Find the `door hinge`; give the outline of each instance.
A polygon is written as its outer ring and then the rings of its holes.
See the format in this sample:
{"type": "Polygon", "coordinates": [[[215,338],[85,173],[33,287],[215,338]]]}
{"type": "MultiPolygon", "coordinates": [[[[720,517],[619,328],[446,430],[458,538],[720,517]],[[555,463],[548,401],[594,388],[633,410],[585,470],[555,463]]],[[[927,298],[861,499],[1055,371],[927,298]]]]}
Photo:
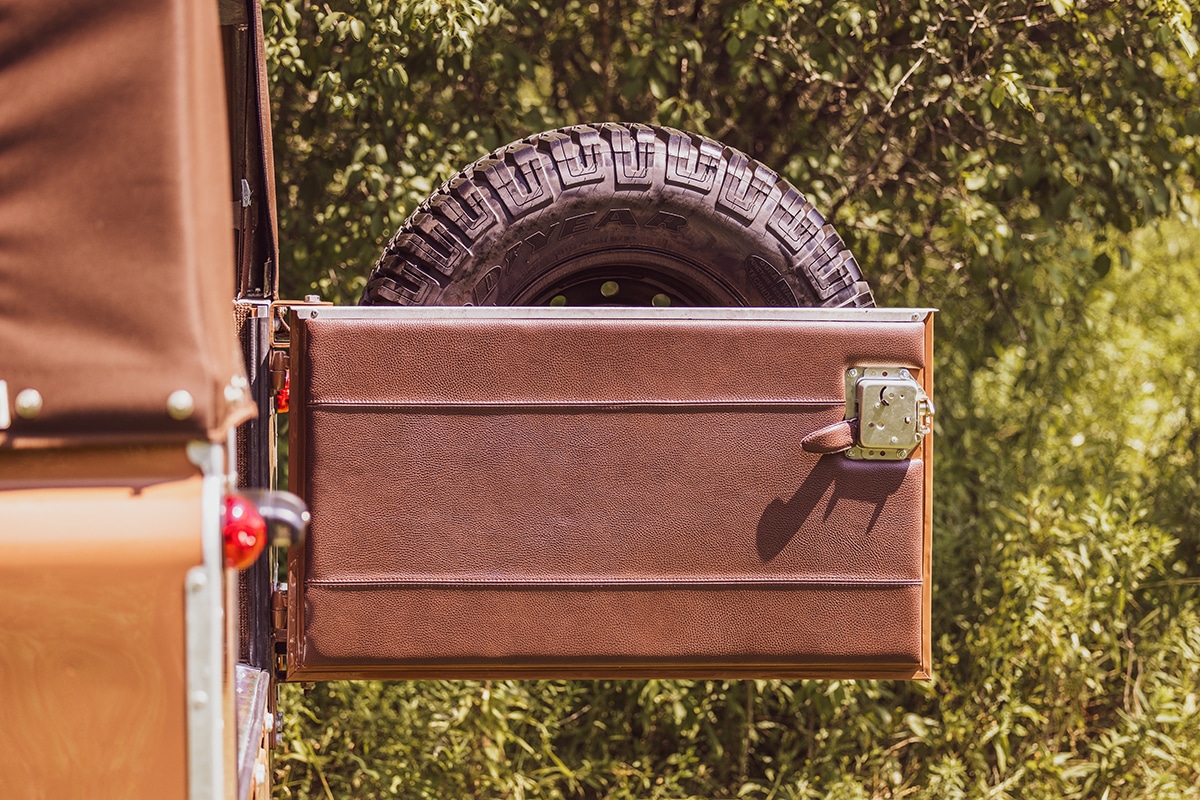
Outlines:
{"type": "Polygon", "coordinates": [[[276,681],[286,681],[287,667],[287,641],[288,593],[286,587],[278,587],[272,592],[271,601],[271,622],[273,649],[273,664],[276,681]]]}
{"type": "Polygon", "coordinates": [[[295,300],[276,300],[272,302],[270,309],[270,347],[274,350],[287,350],[290,344],[290,333],[289,314],[292,308],[311,306],[332,306],[332,302],[321,300],[320,295],[307,295],[303,301],[295,300]]]}

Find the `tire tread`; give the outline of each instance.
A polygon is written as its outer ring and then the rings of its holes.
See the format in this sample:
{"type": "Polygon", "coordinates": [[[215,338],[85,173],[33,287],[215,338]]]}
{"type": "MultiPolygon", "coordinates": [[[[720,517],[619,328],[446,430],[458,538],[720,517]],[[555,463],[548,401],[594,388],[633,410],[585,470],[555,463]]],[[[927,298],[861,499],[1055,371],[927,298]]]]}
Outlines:
{"type": "Polygon", "coordinates": [[[362,304],[431,304],[473,256],[476,244],[496,226],[510,225],[574,192],[601,190],[622,195],[651,192],[684,192],[704,199],[705,204],[730,225],[750,230],[781,255],[796,286],[783,295],[771,279],[773,297],[833,307],[869,307],[875,304],[860,267],[840,236],[806,197],[774,171],[741,152],[701,135],[648,124],[609,122],[574,126],[533,135],[495,150],[457,173],[423,201],[390,240],[369,276],[362,304]]]}

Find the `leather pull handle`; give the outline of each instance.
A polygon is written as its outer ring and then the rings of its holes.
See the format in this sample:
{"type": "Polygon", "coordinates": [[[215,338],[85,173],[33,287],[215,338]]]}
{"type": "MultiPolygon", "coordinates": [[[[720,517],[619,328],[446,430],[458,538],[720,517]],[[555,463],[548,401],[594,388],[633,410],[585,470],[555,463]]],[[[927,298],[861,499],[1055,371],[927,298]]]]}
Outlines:
{"type": "Polygon", "coordinates": [[[824,427],[810,433],[801,440],[801,446],[804,451],[821,454],[827,454],[843,452],[853,447],[856,442],[858,419],[850,419],[841,421],[824,427]]]}

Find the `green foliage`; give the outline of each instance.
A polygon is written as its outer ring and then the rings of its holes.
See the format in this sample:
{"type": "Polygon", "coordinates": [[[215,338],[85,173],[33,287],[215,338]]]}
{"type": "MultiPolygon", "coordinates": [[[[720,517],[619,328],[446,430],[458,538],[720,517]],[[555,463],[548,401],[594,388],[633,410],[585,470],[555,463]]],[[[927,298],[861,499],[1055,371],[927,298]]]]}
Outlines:
{"type": "Polygon", "coordinates": [[[267,0],[266,17],[276,107],[284,293],[353,302],[384,240],[429,191],[467,162],[521,135],[576,122],[611,119],[654,122],[701,131],[749,152],[791,180],[837,223],[884,304],[939,305],[934,681],[929,683],[740,681],[327,683],[303,698],[297,686],[283,687],[287,745],[277,761],[280,797],[1147,798],[1200,797],[1200,308],[1200,232],[1164,217],[1200,217],[1193,178],[1200,163],[1200,95],[1194,63],[1195,27],[1185,0],[1036,0],[852,2],[581,0],[267,0]]]}

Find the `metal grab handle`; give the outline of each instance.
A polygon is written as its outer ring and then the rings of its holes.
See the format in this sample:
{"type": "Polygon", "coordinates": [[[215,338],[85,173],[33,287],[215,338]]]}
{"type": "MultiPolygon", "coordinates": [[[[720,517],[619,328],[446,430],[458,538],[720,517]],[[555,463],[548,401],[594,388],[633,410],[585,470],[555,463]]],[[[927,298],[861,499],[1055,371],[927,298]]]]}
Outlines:
{"type": "Polygon", "coordinates": [[[308,508],[302,499],[288,491],[243,489],[240,493],[255,504],[260,514],[267,523],[271,532],[273,545],[279,547],[288,547],[303,543],[311,517],[308,508]]]}

